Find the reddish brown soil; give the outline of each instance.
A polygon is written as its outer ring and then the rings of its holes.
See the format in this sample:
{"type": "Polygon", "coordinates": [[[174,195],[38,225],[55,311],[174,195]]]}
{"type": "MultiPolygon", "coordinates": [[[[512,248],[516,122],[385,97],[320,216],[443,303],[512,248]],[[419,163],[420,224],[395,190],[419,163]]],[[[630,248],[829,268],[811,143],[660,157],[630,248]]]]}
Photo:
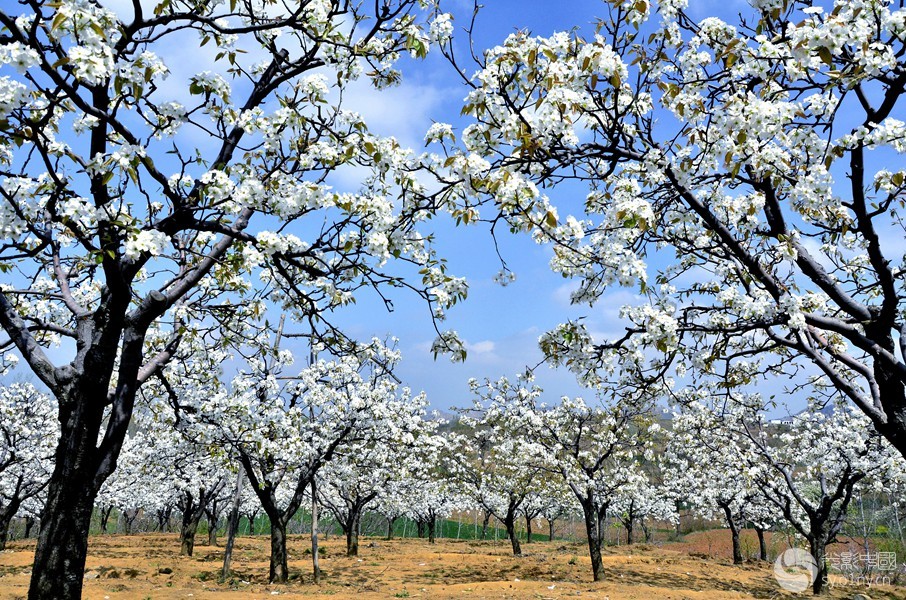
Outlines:
{"type": "MultiPolygon", "coordinates": [[[[753,562],[737,567],[724,558],[703,558],[709,548],[715,555],[730,547],[725,530],[691,537],[684,545],[610,547],[605,554],[605,581],[593,584],[584,545],[558,542],[525,544],[523,558],[513,558],[506,543],[442,540],[433,545],[421,540],[364,540],[359,558],[344,557],[342,540],[332,538],[323,544],[328,554],[320,561],[326,576],[320,586],[310,583],[310,565],[306,537],[291,537],[290,545],[292,582],[285,585],[267,585],[267,537],[239,537],[234,556],[234,577],[223,583],[217,581],[222,560],[222,547],[197,546],[194,558],[180,557],[176,535],[95,536],[91,539],[84,598],[95,600],[232,599],[298,598],[320,596],[362,600],[381,598],[549,598],[584,597],[604,600],[667,599],[793,598],[798,596],[782,592],[772,577],[771,565],[753,562]]],[[[0,598],[25,598],[34,544],[14,542],[0,556],[0,598]]],[[[886,586],[871,589],[835,587],[829,598],[850,600],[856,592],[866,593],[872,598],[906,599],[905,588],[886,586]]]]}

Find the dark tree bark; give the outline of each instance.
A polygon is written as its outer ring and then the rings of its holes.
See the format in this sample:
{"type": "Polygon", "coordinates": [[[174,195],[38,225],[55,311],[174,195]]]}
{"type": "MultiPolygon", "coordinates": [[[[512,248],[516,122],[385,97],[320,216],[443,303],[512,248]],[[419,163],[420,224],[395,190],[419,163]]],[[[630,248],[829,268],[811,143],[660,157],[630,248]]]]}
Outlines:
{"type": "Polygon", "coordinates": [[[113,510],[113,506],[108,506],[101,509],[100,514],[100,526],[103,533],[107,533],[108,529],[109,519],[113,510]]]}
{"type": "Polygon", "coordinates": [[[436,541],[435,535],[436,523],[436,517],[432,515],[425,523],[427,530],[429,543],[434,544],[436,541]]]}
{"type": "Polygon", "coordinates": [[[180,530],[180,535],[181,545],[180,554],[184,556],[192,556],[194,551],[195,542],[195,538],[200,520],[200,516],[194,516],[189,513],[184,513],[180,530]]]}
{"type": "Polygon", "coordinates": [[[218,529],[220,508],[219,505],[219,498],[213,497],[209,502],[204,512],[208,523],[208,546],[217,546],[217,535],[218,529]]]}
{"type": "Polygon", "coordinates": [[[579,499],[583,510],[583,516],[587,537],[587,541],[592,569],[593,581],[601,581],[603,578],[603,564],[601,550],[603,539],[603,534],[602,525],[606,516],[606,507],[597,508],[594,498],[590,491],[583,497],[579,499]]]}
{"type": "Polygon", "coordinates": [[[396,517],[387,517],[387,534],[385,539],[388,541],[392,540],[394,536],[394,524],[396,520],[396,517]]]}
{"type": "Polygon", "coordinates": [[[765,529],[757,526],[753,529],[755,529],[758,539],[759,543],[759,560],[763,561],[767,561],[768,557],[765,536],[765,529]]]}
{"type": "Polygon", "coordinates": [[[548,533],[549,541],[554,541],[555,523],[555,519],[551,518],[547,519],[549,532],[548,533]]]}
{"type": "Polygon", "coordinates": [[[828,543],[828,538],[819,533],[810,537],[809,541],[810,551],[815,560],[817,567],[817,573],[812,586],[813,595],[820,595],[826,592],[828,581],[828,569],[826,551],[826,547],[828,543]]]}
{"type": "Polygon", "coordinates": [[[286,526],[280,518],[272,518],[270,540],[271,554],[269,572],[269,581],[272,583],[284,583],[288,581],[288,555],[286,545],[286,526]]]}
{"type": "Polygon", "coordinates": [[[157,527],[157,531],[162,532],[169,531],[169,523],[172,510],[172,506],[168,505],[168,506],[161,508],[156,511],[157,527]]]}
{"type": "Polygon", "coordinates": [[[11,521],[11,517],[7,516],[6,511],[0,512],[0,551],[5,550],[8,540],[11,521]]]}
{"type": "MultiPolygon", "coordinates": [[[[211,502],[216,498],[225,483],[225,480],[219,480],[211,487],[199,489],[197,495],[188,490],[183,491],[178,500],[178,507],[182,512],[182,521],[180,533],[182,555],[191,556],[194,550],[195,538],[200,521],[205,515],[211,502]]],[[[216,528],[216,517],[214,521],[216,528]]]]}
{"type": "Polygon", "coordinates": [[[737,518],[732,511],[729,503],[718,502],[718,504],[723,511],[729,528],[731,532],[733,560],[733,564],[743,564],[743,559],[740,542],[740,530],[737,518]]]}
{"type": "Polygon", "coordinates": [[[33,530],[36,520],[33,516],[25,516],[25,525],[24,536],[26,539],[31,537],[31,534],[33,530]]]}
{"type": "Polygon", "coordinates": [[[134,523],[139,515],[140,511],[139,509],[133,509],[122,512],[124,527],[124,533],[127,535],[131,535],[133,532],[134,523]]]}
{"type": "Polygon", "coordinates": [[[509,538],[514,556],[521,556],[522,552],[520,542],[517,534],[515,530],[515,522],[516,518],[515,511],[511,509],[507,513],[503,521],[505,529],[509,538]]]}
{"type": "Polygon", "coordinates": [[[358,556],[359,544],[359,533],[361,521],[361,511],[357,510],[351,512],[345,529],[347,546],[347,556],[358,556]]]}
{"type": "Polygon", "coordinates": [[[532,522],[533,520],[531,516],[527,515],[525,516],[526,522],[526,544],[531,543],[532,539],[532,522]]]}

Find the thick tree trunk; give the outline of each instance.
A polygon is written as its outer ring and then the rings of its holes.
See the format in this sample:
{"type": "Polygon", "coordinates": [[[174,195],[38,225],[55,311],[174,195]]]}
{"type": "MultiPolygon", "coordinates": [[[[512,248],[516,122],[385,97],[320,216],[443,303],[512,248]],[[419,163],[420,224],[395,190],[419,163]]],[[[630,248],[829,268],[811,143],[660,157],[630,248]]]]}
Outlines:
{"type": "Polygon", "coordinates": [[[194,549],[196,532],[200,521],[200,515],[192,513],[195,511],[188,511],[183,517],[180,532],[181,547],[180,554],[184,556],[192,556],[194,549]]]}
{"type": "Polygon", "coordinates": [[[489,511],[485,511],[483,516],[483,520],[481,532],[481,540],[485,540],[487,536],[487,532],[491,516],[491,514],[489,511]]]}
{"type": "Polygon", "coordinates": [[[271,546],[271,551],[269,577],[269,583],[286,583],[288,580],[288,559],[286,543],[286,525],[278,518],[271,517],[271,532],[270,536],[271,546]]]}
{"type": "Polygon", "coordinates": [[[356,508],[350,510],[347,529],[346,527],[347,556],[358,556],[359,542],[359,534],[361,515],[361,511],[356,508]]]}
{"type": "MultiPolygon", "coordinates": [[[[42,513],[37,545],[28,596],[29,600],[79,600],[82,595],[82,581],[85,567],[90,523],[97,490],[91,485],[95,473],[87,473],[84,467],[85,459],[68,455],[66,439],[61,443],[62,451],[56,452],[57,463],[48,488],[48,496],[42,513]]],[[[96,443],[97,435],[95,430],[92,443],[96,443]]]]}
{"type": "Polygon", "coordinates": [[[624,523],[626,529],[627,535],[627,545],[632,545],[633,543],[634,519],[630,517],[624,523]]]}
{"type": "Polygon", "coordinates": [[[5,550],[9,535],[10,524],[12,519],[12,515],[8,515],[4,513],[0,515],[0,551],[5,550]]]}
{"type": "Polygon", "coordinates": [[[436,518],[431,518],[425,523],[427,530],[429,543],[434,544],[436,540],[435,535],[436,522],[436,518]]]}
{"type": "Polygon", "coordinates": [[[758,538],[759,544],[759,560],[764,561],[768,560],[767,550],[765,536],[765,529],[758,527],[754,527],[758,538]]]}
{"type": "Polygon", "coordinates": [[[812,585],[812,590],[814,595],[819,595],[823,594],[827,591],[828,573],[828,569],[826,557],[826,538],[820,535],[810,537],[809,541],[810,547],[810,551],[815,560],[817,567],[817,574],[812,585]]]}
{"type": "Polygon", "coordinates": [[[532,539],[532,518],[526,515],[526,544],[531,543],[532,539]]]}

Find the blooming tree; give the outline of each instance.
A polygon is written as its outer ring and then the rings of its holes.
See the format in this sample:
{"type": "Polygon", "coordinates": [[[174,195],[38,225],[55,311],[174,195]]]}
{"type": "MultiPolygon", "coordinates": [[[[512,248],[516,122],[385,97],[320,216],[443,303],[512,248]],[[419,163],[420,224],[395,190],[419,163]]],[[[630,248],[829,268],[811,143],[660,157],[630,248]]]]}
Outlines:
{"type": "Polygon", "coordinates": [[[372,430],[367,437],[344,445],[321,471],[319,501],[331,511],[347,536],[347,556],[358,556],[360,526],[365,510],[372,506],[400,481],[408,483],[430,459],[436,440],[437,422],[425,420],[425,395],[409,396],[404,394],[399,400],[388,400],[388,417],[394,421],[392,426],[383,425],[372,430]]]}
{"type": "Polygon", "coordinates": [[[626,332],[611,339],[595,338],[581,320],[565,323],[542,337],[542,347],[552,362],[570,367],[584,382],[597,384],[632,375],[641,386],[689,374],[715,384],[742,386],[757,383],[764,374],[788,376],[793,390],[805,387],[854,402],[893,445],[906,454],[906,388],[903,233],[904,171],[890,166],[906,149],[903,98],[906,87],[906,10],[900,3],[869,0],[753,0],[735,24],[711,17],[696,23],[686,12],[688,0],[639,1],[607,0],[595,33],[559,32],[545,38],[518,31],[483,56],[463,109],[471,121],[460,133],[439,124],[432,140],[445,145],[448,156],[438,169],[449,203],[466,202],[467,221],[506,219],[514,230],[526,231],[553,248],[552,269],[577,281],[572,302],[593,306],[618,285],[636,289],[638,296],[621,310],[626,332]],[[570,184],[563,204],[548,189],[562,182],[570,184]],[[577,208],[572,201],[577,187],[584,186],[585,204],[577,208]]]}
{"type": "MultiPolygon", "coordinates": [[[[171,358],[192,323],[216,336],[233,331],[219,323],[230,318],[255,319],[265,310],[264,296],[323,332],[331,330],[322,317],[328,309],[351,303],[360,289],[390,284],[410,287],[436,306],[435,317],[465,294],[464,282],[448,275],[415,225],[431,211],[410,168],[412,157],[395,139],[373,136],[360,116],[338,105],[351,81],[368,78],[379,89],[401,80],[394,65],[402,52],[421,57],[453,28],[447,16],[436,20],[427,0],[397,0],[362,4],[325,0],[283,4],[254,0],[205,3],[183,0],[117,3],[119,13],[87,0],[39,1],[4,5],[0,13],[0,166],[0,267],[9,274],[0,292],[0,323],[7,337],[0,345],[12,345],[59,402],[61,427],[58,458],[41,521],[30,598],[79,598],[91,511],[98,490],[114,470],[129,425],[138,388],[171,358]],[[340,169],[360,177],[360,187],[332,188],[331,174],[340,169]],[[423,279],[408,283],[392,265],[416,264],[423,279]],[[148,344],[152,327],[166,337],[163,345],[148,344]],[[60,354],[45,351],[62,340],[71,341],[60,354]]],[[[328,341],[343,338],[334,330],[328,341]]]]}
{"type": "Polygon", "coordinates": [[[542,390],[526,381],[511,382],[505,377],[495,382],[472,382],[473,389],[484,402],[489,420],[503,423],[542,450],[536,453],[542,467],[559,475],[582,508],[594,581],[600,581],[603,576],[602,546],[604,538],[604,524],[619,489],[629,484],[634,476],[633,464],[637,454],[644,452],[649,435],[644,401],[637,398],[632,401],[617,400],[611,405],[593,407],[580,398],[562,397],[559,403],[549,406],[539,400],[542,390]]]}
{"type": "Polygon", "coordinates": [[[399,360],[399,354],[375,341],[359,355],[348,356],[332,361],[319,360],[296,374],[287,371],[294,361],[291,351],[275,350],[248,358],[248,368],[239,372],[225,391],[199,398],[192,424],[214,443],[228,447],[237,455],[250,484],[271,524],[271,553],[269,579],[273,582],[286,582],[288,578],[286,539],[286,526],[300,508],[310,484],[324,466],[343,452],[366,451],[370,443],[380,440],[404,440],[413,417],[411,406],[422,406],[424,400],[411,398],[408,389],[400,390],[397,382],[386,374],[385,368],[399,360]],[[379,365],[372,372],[369,365],[379,365]]]}
{"type": "Polygon", "coordinates": [[[827,588],[826,546],[834,542],[845,521],[850,503],[859,488],[867,486],[881,489],[902,479],[906,470],[906,463],[900,453],[875,431],[869,418],[848,406],[838,405],[830,416],[816,410],[803,412],[785,429],[770,428],[759,408],[761,399],[734,395],[731,399],[721,398],[717,407],[705,392],[696,392],[701,399],[688,403],[684,419],[697,423],[698,441],[704,444],[719,444],[732,459],[726,462],[730,482],[739,477],[747,477],[790,526],[806,540],[818,568],[812,591],[818,595],[827,588]]]}
{"type": "Polygon", "coordinates": [[[536,455],[543,448],[534,446],[517,431],[510,428],[508,423],[491,412],[479,396],[470,411],[483,416],[477,418],[465,413],[458,420],[467,432],[451,435],[451,448],[447,455],[451,477],[474,503],[502,522],[511,543],[513,554],[517,556],[523,554],[516,530],[516,523],[525,508],[525,502],[531,493],[540,488],[541,461],[536,455]]]}
{"type": "Polygon", "coordinates": [[[31,499],[36,499],[45,490],[53,468],[54,440],[58,432],[55,410],[52,399],[28,383],[13,383],[0,386],[0,550],[5,549],[11,521],[31,499]]]}

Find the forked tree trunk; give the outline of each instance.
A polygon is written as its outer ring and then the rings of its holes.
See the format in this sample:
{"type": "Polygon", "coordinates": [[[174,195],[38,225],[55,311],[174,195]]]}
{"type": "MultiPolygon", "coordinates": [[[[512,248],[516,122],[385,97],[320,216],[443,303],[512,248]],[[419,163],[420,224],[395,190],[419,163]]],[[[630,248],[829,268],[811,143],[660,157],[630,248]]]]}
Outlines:
{"type": "Polygon", "coordinates": [[[194,551],[195,538],[200,520],[200,515],[192,511],[184,513],[180,531],[181,547],[180,554],[184,556],[192,556],[194,551]]]}
{"type": "Polygon", "coordinates": [[[134,509],[122,512],[125,534],[130,535],[132,534],[134,524],[139,514],[139,509],[134,509]]]}
{"type": "Polygon", "coordinates": [[[108,531],[108,527],[109,519],[113,510],[113,506],[108,506],[101,509],[100,514],[100,525],[102,532],[107,533],[108,531]]]}

